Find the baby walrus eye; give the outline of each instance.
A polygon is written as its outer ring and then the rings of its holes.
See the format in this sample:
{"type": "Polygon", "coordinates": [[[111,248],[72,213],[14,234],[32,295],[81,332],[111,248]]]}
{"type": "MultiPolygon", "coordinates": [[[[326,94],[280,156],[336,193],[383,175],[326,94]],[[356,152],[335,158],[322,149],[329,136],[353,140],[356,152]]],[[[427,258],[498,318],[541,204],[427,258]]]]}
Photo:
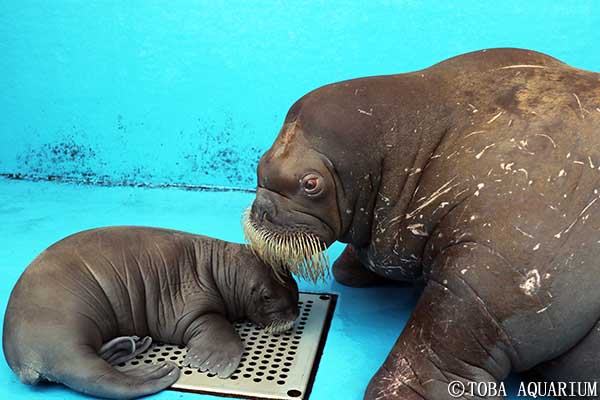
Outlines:
{"type": "Polygon", "coordinates": [[[267,301],[272,300],[272,296],[271,295],[267,293],[263,293],[262,295],[262,299],[265,301],[267,301]]]}

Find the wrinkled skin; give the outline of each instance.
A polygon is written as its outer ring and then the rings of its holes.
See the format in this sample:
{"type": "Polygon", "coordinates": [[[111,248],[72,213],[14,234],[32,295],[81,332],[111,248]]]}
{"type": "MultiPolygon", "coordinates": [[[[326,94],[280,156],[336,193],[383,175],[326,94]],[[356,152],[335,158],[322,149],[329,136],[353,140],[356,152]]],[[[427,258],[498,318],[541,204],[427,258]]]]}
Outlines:
{"type": "Polygon", "coordinates": [[[549,381],[596,381],[600,380],[600,263],[600,191],[600,75],[571,67],[551,57],[531,51],[512,49],[495,49],[458,56],[424,70],[405,74],[364,78],[326,85],[302,97],[290,110],[278,138],[258,164],[258,191],[249,220],[292,232],[297,221],[316,234],[329,246],[335,239],[349,245],[333,267],[335,278],[351,286],[367,286],[387,280],[424,282],[425,286],[421,299],[387,359],[371,381],[366,392],[366,399],[448,399],[447,382],[457,379],[474,382],[501,381],[512,371],[534,370],[549,381]],[[318,170],[319,182],[306,185],[303,176],[318,170]],[[316,185],[322,190],[317,198],[308,195],[316,185]]]}
{"type": "Polygon", "coordinates": [[[185,344],[189,349],[183,364],[226,377],[232,374],[239,364],[243,351],[242,342],[230,322],[247,317],[262,326],[278,321],[293,321],[297,315],[298,290],[295,282],[290,275],[280,282],[269,267],[253,255],[246,246],[183,232],[145,227],[109,227],[82,232],[63,239],[40,254],[25,271],[12,291],[5,317],[3,337],[3,350],[9,365],[24,383],[33,384],[45,380],[62,383],[77,391],[100,397],[120,399],[137,397],[157,392],[171,385],[178,379],[179,369],[172,363],[140,366],[124,372],[116,371],[112,365],[128,360],[147,348],[152,340],[176,344],[185,344]]]}

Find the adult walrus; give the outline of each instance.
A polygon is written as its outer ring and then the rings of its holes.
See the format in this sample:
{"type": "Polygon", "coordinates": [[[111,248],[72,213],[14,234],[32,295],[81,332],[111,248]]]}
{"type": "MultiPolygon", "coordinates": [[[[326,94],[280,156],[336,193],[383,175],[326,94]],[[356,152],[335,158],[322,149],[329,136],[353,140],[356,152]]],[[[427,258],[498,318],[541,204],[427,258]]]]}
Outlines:
{"type": "Polygon", "coordinates": [[[60,382],[78,391],[100,397],[119,399],[136,397],[154,393],[172,385],[179,378],[179,369],[172,363],[149,364],[120,373],[111,365],[131,358],[148,347],[150,339],[138,339],[146,334],[156,340],[176,344],[186,344],[189,350],[183,364],[227,378],[237,367],[243,352],[242,342],[230,322],[245,317],[273,331],[289,329],[297,315],[297,286],[290,276],[277,276],[245,246],[179,231],[140,227],[110,227],[81,232],[59,241],[36,258],[24,272],[12,292],[5,317],[3,337],[4,352],[9,365],[24,383],[34,384],[42,380],[60,382]]]}
{"type": "Polygon", "coordinates": [[[458,56],[421,71],[396,75],[370,77],[330,84],[305,95],[292,106],[277,139],[259,162],[257,195],[245,223],[247,239],[260,256],[280,270],[279,262],[292,259],[286,268],[305,277],[320,277],[326,264],[319,252],[336,240],[350,244],[333,266],[334,276],[343,283],[362,286],[384,279],[425,282],[425,289],[411,317],[384,364],[369,383],[366,399],[447,399],[449,381],[478,382],[501,381],[511,372],[534,369],[549,381],[598,381],[600,377],[600,200],[600,74],[573,68],[545,54],[517,49],[493,49],[458,56]]]}

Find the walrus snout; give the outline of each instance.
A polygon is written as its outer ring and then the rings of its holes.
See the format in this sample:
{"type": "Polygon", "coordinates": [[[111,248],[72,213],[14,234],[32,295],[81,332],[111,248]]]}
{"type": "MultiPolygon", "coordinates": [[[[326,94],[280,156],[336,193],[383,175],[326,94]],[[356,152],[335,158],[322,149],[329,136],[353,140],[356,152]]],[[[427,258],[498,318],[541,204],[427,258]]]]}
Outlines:
{"type": "Polygon", "coordinates": [[[271,200],[266,196],[262,196],[256,198],[251,207],[251,211],[254,216],[261,222],[268,221],[269,217],[277,217],[277,209],[271,200]]]}
{"type": "Polygon", "coordinates": [[[323,221],[316,217],[292,207],[288,207],[284,200],[278,199],[284,196],[273,194],[263,195],[259,188],[254,204],[246,212],[243,219],[243,225],[245,237],[251,248],[256,254],[278,274],[291,272],[303,278],[315,281],[325,277],[328,272],[329,263],[326,250],[335,239],[333,232],[323,221]],[[277,197],[278,203],[283,201],[283,205],[275,206],[272,197],[277,197]],[[273,209],[279,210],[274,213],[273,209]]]}
{"type": "Polygon", "coordinates": [[[250,217],[254,223],[262,225],[270,231],[275,233],[284,234],[294,234],[294,232],[302,232],[312,234],[318,236],[325,245],[329,245],[334,242],[336,236],[333,228],[328,225],[322,218],[299,206],[281,194],[264,188],[258,188],[255,199],[250,209],[250,217]]]}
{"type": "Polygon", "coordinates": [[[261,322],[257,321],[258,325],[263,328],[269,333],[280,333],[291,329],[299,315],[299,309],[296,302],[292,307],[287,307],[281,310],[274,311],[267,314],[265,320],[261,322]]]}

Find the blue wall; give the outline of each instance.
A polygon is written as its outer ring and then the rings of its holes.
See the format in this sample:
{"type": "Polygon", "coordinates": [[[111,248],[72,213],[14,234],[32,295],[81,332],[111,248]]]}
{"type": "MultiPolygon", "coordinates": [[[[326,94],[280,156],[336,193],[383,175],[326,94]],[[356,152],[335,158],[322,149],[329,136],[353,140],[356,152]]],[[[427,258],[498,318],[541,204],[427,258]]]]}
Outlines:
{"type": "Polygon", "coordinates": [[[596,2],[505,1],[501,2],[465,1],[345,1],[335,0],[307,2],[215,1],[10,1],[0,1],[0,173],[18,173],[32,177],[56,176],[62,179],[162,184],[198,184],[243,187],[254,187],[254,168],[260,154],[270,145],[289,106],[305,92],[329,82],[366,75],[394,73],[421,68],[459,53],[489,47],[513,46],[542,50],[583,69],[600,70],[600,14],[596,2]]]}

